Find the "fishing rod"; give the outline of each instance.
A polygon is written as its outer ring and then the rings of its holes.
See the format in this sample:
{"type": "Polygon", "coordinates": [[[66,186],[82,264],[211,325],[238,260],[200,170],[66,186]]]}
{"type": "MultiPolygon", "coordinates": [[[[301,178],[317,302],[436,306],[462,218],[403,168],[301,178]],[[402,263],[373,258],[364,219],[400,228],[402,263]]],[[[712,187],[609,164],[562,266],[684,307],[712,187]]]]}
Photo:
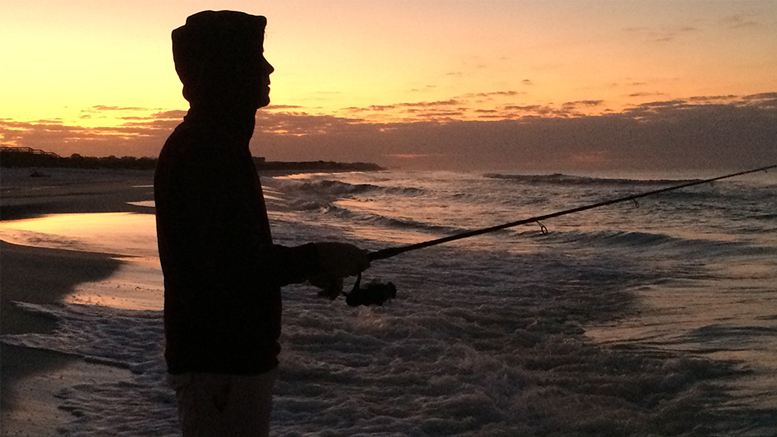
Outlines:
{"type": "MultiPolygon", "coordinates": [[[[777,164],[753,169],[707,179],[694,181],[674,186],[633,195],[626,196],[596,203],[547,214],[480,229],[468,231],[437,239],[419,243],[401,246],[391,247],[368,253],[368,259],[372,261],[390,258],[403,253],[457,240],[484,234],[529,223],[538,223],[544,220],[596,208],[633,200],[649,196],[716,181],[743,175],[777,168],[777,164]]],[[[545,227],[541,226],[543,233],[547,233],[545,227]]]]}
{"type": "MultiPolygon", "coordinates": [[[[368,253],[367,257],[371,261],[387,259],[403,253],[462,239],[493,232],[529,223],[538,223],[543,233],[547,233],[547,229],[542,225],[540,221],[592,209],[637,199],[680,189],[767,170],[777,168],[777,164],[706,179],[693,181],[669,187],[617,198],[573,208],[479,229],[467,231],[436,239],[418,243],[387,248],[368,253]]],[[[381,304],[386,300],[395,297],[396,287],[391,283],[385,284],[369,283],[366,288],[360,288],[361,275],[359,275],[351,293],[346,293],[348,304],[352,306],[376,304],[381,304]]]]}

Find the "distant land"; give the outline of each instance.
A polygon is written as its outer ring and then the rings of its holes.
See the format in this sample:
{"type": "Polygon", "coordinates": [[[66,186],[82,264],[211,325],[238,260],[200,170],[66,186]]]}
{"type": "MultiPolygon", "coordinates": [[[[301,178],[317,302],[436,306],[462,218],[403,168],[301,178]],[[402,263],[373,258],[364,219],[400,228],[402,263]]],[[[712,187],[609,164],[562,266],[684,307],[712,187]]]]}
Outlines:
{"type": "MultiPolygon", "coordinates": [[[[138,158],[129,156],[121,157],[85,157],[75,153],[69,157],[62,157],[53,153],[31,148],[2,146],[0,150],[0,166],[7,168],[19,167],[24,168],[43,168],[124,169],[152,170],[156,167],[157,159],[149,157],[138,158]]],[[[267,161],[261,157],[254,157],[254,162],[258,170],[263,171],[377,171],[385,169],[376,164],[360,162],[347,163],[328,161],[315,161],[293,162],[267,161]]]]}

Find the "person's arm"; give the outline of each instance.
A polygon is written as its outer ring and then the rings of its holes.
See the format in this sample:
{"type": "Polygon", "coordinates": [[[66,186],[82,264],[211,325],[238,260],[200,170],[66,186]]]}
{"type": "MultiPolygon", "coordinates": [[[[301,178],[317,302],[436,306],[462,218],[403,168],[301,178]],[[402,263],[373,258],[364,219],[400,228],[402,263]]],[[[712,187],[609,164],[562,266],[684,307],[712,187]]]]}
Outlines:
{"type": "Polygon", "coordinates": [[[369,267],[366,252],[350,244],[330,242],[305,244],[293,247],[268,244],[259,225],[267,212],[258,207],[263,203],[256,198],[253,175],[241,172],[241,166],[230,163],[219,166],[226,171],[212,172],[203,179],[202,189],[209,193],[205,202],[217,205],[202,212],[210,224],[204,227],[205,237],[216,245],[214,252],[227,263],[238,267],[238,272],[248,270],[260,281],[268,281],[278,286],[309,281],[312,285],[324,289],[331,298],[337,297],[342,288],[342,279],[348,276],[354,276],[369,267]]]}

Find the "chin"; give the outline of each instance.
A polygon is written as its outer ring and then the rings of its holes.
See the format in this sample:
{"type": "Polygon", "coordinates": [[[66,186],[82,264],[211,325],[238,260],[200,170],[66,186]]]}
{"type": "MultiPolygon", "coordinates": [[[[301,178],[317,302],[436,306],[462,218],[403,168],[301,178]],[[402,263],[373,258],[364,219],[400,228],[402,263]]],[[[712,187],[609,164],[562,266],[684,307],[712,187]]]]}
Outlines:
{"type": "Polygon", "coordinates": [[[258,98],[256,107],[259,108],[265,107],[269,105],[270,103],[270,99],[269,95],[265,95],[258,98]]]}

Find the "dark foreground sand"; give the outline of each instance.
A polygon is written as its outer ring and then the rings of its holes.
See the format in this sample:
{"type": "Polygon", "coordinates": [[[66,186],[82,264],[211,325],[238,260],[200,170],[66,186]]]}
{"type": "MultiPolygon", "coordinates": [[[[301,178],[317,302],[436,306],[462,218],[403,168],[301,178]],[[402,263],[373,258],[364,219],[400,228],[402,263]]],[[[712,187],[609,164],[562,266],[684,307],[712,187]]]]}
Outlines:
{"type": "MultiPolygon", "coordinates": [[[[14,346],[0,343],[0,436],[59,436],[57,429],[72,419],[69,413],[58,408],[59,402],[55,395],[62,389],[84,381],[123,378],[127,370],[87,363],[78,356],[14,346]]],[[[30,177],[30,169],[1,169],[0,220],[25,218],[54,213],[117,212],[153,212],[152,208],[134,206],[126,203],[151,200],[153,171],[127,171],[40,169],[45,177],[30,177]]],[[[107,279],[122,263],[111,255],[26,247],[0,242],[0,333],[7,334],[51,332],[56,321],[20,310],[13,302],[26,302],[39,304],[58,302],[70,293],[78,283],[107,279]]]]}

